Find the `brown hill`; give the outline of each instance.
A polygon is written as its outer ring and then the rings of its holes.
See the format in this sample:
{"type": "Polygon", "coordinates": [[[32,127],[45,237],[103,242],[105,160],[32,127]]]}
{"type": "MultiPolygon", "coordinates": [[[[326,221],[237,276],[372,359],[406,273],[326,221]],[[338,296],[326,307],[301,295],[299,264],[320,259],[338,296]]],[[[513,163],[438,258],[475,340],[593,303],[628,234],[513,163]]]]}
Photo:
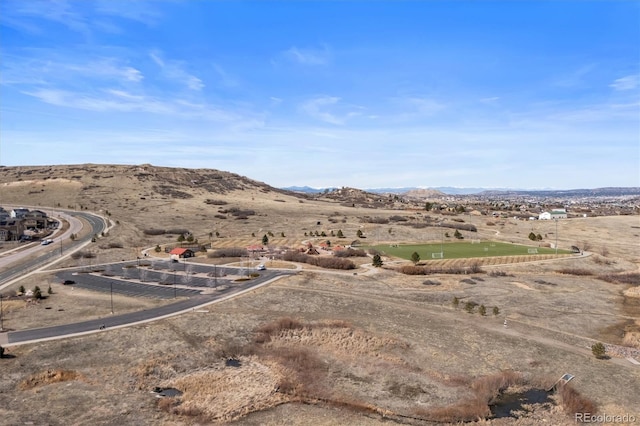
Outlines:
{"type": "Polygon", "coordinates": [[[424,200],[429,199],[440,199],[447,196],[446,194],[440,191],[432,189],[414,189],[406,192],[402,195],[407,198],[424,200]]]}

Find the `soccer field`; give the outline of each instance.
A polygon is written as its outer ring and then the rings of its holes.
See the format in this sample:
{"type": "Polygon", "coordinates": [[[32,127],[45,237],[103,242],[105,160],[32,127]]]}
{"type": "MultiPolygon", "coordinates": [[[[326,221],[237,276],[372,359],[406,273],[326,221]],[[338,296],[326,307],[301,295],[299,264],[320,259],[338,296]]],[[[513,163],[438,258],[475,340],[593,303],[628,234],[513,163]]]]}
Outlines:
{"type": "MultiPolygon", "coordinates": [[[[555,254],[556,250],[551,248],[547,248],[489,241],[482,241],[478,243],[464,242],[450,242],[431,244],[407,245],[379,245],[369,247],[377,250],[386,255],[411,260],[411,255],[416,251],[419,255],[421,260],[430,260],[436,258],[440,258],[440,253],[442,249],[444,259],[481,257],[504,256],[548,254],[555,254]]],[[[565,250],[558,250],[557,254],[567,254],[572,252],[565,250]]]]}

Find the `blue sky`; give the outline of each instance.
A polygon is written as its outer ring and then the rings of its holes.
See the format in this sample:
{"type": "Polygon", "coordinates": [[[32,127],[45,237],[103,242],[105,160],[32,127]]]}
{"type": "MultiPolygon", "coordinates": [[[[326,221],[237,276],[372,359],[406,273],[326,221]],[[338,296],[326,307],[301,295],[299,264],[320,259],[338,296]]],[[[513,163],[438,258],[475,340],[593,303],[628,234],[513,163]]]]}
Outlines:
{"type": "Polygon", "coordinates": [[[138,164],[226,170],[277,186],[292,185],[374,187],[434,186],[537,188],[558,189],[640,185],[640,3],[633,1],[373,1],[284,2],[71,0],[46,1],[1,0],[0,5],[0,164],[7,166],[92,163],[138,164]]]}

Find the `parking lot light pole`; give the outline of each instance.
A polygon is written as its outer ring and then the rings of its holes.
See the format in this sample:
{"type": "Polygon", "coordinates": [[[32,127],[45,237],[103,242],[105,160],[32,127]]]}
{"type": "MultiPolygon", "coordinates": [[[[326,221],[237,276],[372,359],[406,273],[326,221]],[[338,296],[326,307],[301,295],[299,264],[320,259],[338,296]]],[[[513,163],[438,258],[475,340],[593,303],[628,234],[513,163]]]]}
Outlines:
{"type": "Polygon", "coordinates": [[[174,289],[174,298],[178,297],[176,296],[177,292],[176,287],[176,272],[174,268],[174,275],[173,273],[174,281],[173,287],[174,289]]]}

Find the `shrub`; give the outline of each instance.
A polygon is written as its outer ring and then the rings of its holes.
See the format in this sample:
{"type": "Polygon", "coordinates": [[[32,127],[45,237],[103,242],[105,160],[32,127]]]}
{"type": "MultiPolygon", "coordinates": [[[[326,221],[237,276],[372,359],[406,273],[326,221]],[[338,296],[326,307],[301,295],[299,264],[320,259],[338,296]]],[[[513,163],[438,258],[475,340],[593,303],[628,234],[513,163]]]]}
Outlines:
{"type": "Polygon", "coordinates": [[[486,314],[486,307],[484,305],[480,305],[478,309],[478,313],[482,316],[485,316],[486,314]]]}
{"type": "Polygon", "coordinates": [[[233,247],[231,248],[226,248],[218,249],[208,254],[208,258],[214,258],[235,257],[239,257],[248,256],[248,252],[245,248],[233,247]]]}
{"type": "Polygon", "coordinates": [[[379,254],[375,254],[373,257],[373,261],[372,263],[374,267],[381,267],[383,266],[383,262],[380,255],[379,254]]]}
{"type": "Polygon", "coordinates": [[[594,274],[590,270],[578,268],[564,268],[559,270],[555,272],[562,274],[581,276],[589,276],[594,274]]]}
{"type": "Polygon", "coordinates": [[[583,396],[567,383],[559,387],[557,391],[560,397],[562,407],[566,414],[574,415],[577,413],[597,413],[597,407],[595,402],[583,396]]]}
{"type": "Polygon", "coordinates": [[[597,278],[608,282],[618,284],[627,284],[636,285],[640,284],[640,273],[625,273],[621,274],[613,274],[601,275],[597,278]]]}
{"type": "Polygon", "coordinates": [[[405,265],[400,267],[398,271],[404,274],[409,275],[425,275],[427,270],[423,267],[415,265],[405,265]]]}
{"type": "Polygon", "coordinates": [[[206,204],[215,205],[219,206],[229,204],[225,201],[221,200],[210,199],[205,200],[205,202],[206,204]]]}
{"type": "Polygon", "coordinates": [[[348,270],[355,269],[356,265],[351,261],[347,259],[332,257],[324,257],[312,256],[296,251],[291,250],[284,253],[283,260],[301,263],[306,263],[312,265],[330,269],[348,270]]]}
{"type": "Polygon", "coordinates": [[[477,261],[475,261],[470,265],[469,269],[471,273],[479,273],[483,272],[481,265],[481,263],[477,261]]]}
{"type": "Polygon", "coordinates": [[[500,311],[498,307],[496,306],[494,306],[492,310],[494,316],[495,314],[495,316],[499,315],[500,311]]]}
{"type": "Polygon", "coordinates": [[[185,235],[190,234],[190,231],[188,229],[180,228],[173,228],[175,229],[170,229],[166,230],[166,233],[170,234],[181,235],[185,235]]]}
{"type": "Polygon", "coordinates": [[[454,296],[452,303],[453,307],[456,308],[459,306],[459,298],[455,297],[454,296]]]}
{"type": "Polygon", "coordinates": [[[477,305],[477,303],[472,301],[468,301],[467,303],[466,301],[464,308],[468,313],[472,313],[477,305]]]}
{"type": "Polygon", "coordinates": [[[417,252],[413,252],[411,256],[411,261],[415,264],[417,264],[420,260],[420,256],[417,252]]]}
{"type": "Polygon", "coordinates": [[[36,299],[42,299],[42,295],[41,290],[39,287],[40,286],[35,286],[33,292],[33,297],[36,299]]]}
{"type": "Polygon", "coordinates": [[[349,248],[349,249],[337,251],[333,254],[337,257],[366,257],[366,253],[364,250],[360,249],[355,249],[349,248]]]}
{"type": "Polygon", "coordinates": [[[593,344],[591,348],[593,355],[598,359],[602,359],[606,358],[606,347],[600,342],[593,344]]]}

